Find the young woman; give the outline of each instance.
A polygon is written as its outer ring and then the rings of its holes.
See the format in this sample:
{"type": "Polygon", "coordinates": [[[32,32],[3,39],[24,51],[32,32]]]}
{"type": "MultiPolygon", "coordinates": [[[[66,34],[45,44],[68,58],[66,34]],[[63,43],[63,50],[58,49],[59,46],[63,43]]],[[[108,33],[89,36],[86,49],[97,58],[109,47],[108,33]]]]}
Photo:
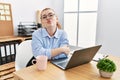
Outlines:
{"type": "Polygon", "coordinates": [[[69,41],[68,41],[66,32],[62,30],[60,25],[58,21],[58,18],[55,13],[53,9],[49,8],[46,8],[42,10],[41,13],[41,20],[42,28],[39,29],[34,32],[32,36],[32,49],[34,57],[36,57],[40,55],[45,55],[49,58],[47,59],[56,59],[68,57],[66,56],[69,54],[70,50],[68,46],[69,45],[69,41]]]}

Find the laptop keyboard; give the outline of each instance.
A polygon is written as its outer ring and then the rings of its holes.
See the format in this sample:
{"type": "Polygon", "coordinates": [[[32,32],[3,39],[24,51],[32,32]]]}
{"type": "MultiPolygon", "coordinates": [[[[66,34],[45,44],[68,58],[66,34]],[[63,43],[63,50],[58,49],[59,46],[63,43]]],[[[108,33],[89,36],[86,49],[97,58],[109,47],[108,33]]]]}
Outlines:
{"type": "Polygon", "coordinates": [[[82,47],[80,47],[69,45],[70,49],[70,54],[73,54],[74,52],[74,51],[82,49],[82,47]]]}
{"type": "Polygon", "coordinates": [[[68,62],[69,61],[66,61],[64,62],[59,63],[57,64],[63,67],[66,67],[68,62]]]}

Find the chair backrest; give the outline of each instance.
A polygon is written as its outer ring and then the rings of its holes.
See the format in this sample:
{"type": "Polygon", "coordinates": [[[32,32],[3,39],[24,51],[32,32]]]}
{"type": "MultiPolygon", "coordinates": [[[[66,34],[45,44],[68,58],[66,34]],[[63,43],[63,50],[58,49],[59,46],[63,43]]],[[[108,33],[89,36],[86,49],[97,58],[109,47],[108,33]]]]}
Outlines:
{"type": "Polygon", "coordinates": [[[22,69],[22,68],[26,67],[27,64],[32,57],[33,57],[31,45],[31,40],[28,40],[24,41],[18,45],[17,49],[16,53],[17,51],[15,61],[15,69],[18,70],[22,69]]]}

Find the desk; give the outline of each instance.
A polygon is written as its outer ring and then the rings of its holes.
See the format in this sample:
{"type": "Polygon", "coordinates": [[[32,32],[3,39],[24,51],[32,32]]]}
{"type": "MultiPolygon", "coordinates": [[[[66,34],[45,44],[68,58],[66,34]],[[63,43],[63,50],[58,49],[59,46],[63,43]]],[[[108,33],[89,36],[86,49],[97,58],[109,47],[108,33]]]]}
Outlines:
{"type": "Polygon", "coordinates": [[[44,71],[39,71],[36,69],[36,65],[33,65],[29,67],[22,69],[13,73],[14,75],[15,80],[120,80],[120,65],[119,61],[120,63],[120,58],[112,56],[109,56],[109,58],[115,62],[117,66],[117,70],[116,71],[113,75],[111,79],[108,79],[100,77],[98,70],[96,67],[97,62],[92,61],[89,63],[76,67],[75,67],[71,69],[65,70],[67,71],[62,70],[59,68],[55,66],[49,62],[48,62],[47,66],[48,65],[46,70],[44,71]]]}
{"type": "Polygon", "coordinates": [[[31,35],[30,37],[26,37],[14,36],[3,36],[5,37],[0,37],[0,43],[4,42],[15,41],[19,40],[22,41],[30,39],[32,39],[31,35]]]}

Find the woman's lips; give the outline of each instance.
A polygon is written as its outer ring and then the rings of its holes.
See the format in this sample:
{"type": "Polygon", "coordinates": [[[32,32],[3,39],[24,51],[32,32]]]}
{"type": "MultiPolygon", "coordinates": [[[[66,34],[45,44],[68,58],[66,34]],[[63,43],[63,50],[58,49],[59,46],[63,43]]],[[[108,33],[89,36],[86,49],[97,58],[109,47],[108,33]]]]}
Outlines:
{"type": "Polygon", "coordinates": [[[50,24],[51,22],[52,21],[48,20],[47,23],[50,24]]]}

